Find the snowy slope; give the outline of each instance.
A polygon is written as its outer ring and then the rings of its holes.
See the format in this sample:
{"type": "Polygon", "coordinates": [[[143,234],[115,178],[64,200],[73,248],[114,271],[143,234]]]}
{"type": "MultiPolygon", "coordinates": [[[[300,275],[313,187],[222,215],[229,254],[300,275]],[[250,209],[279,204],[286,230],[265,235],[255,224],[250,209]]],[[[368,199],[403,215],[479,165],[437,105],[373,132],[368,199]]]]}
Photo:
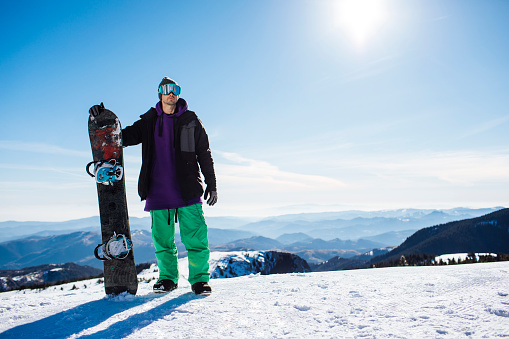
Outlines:
{"type": "MultiPolygon", "coordinates": [[[[142,272],[138,295],[106,298],[103,293],[103,286],[96,279],[54,287],[41,291],[15,291],[0,293],[0,338],[48,337],[55,338],[124,338],[201,338],[205,337],[262,338],[330,337],[405,338],[444,338],[509,336],[509,262],[497,263],[428,267],[403,267],[331,272],[267,275],[253,275],[235,278],[211,280],[213,295],[198,298],[191,293],[189,284],[183,278],[179,283],[179,289],[169,294],[159,295],[150,292],[157,274],[151,269],[142,272]]],[[[181,274],[185,275],[187,270],[182,266],[181,274]]],[[[187,265],[184,259],[180,265],[187,265]]]]}

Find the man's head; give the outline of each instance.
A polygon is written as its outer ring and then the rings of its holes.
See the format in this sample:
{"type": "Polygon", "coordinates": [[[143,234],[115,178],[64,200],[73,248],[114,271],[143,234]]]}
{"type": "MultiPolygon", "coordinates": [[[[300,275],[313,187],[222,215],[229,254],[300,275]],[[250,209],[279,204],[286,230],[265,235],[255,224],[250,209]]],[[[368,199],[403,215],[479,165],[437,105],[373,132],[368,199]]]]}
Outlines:
{"type": "Polygon", "coordinates": [[[161,100],[163,94],[168,95],[171,93],[167,90],[170,90],[177,98],[180,94],[180,86],[172,79],[168,77],[164,77],[161,81],[158,87],[158,94],[159,100],[161,100]],[[164,85],[168,85],[166,84],[175,85],[174,88],[167,86],[164,89],[164,85]]]}

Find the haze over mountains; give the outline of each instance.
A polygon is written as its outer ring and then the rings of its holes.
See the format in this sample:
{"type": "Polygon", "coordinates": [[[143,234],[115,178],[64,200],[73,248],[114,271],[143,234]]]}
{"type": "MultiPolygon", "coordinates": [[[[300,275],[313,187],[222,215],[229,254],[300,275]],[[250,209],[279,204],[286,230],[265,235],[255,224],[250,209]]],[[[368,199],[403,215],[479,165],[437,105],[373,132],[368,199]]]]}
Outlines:
{"type": "MultiPolygon", "coordinates": [[[[209,242],[213,251],[255,250],[282,250],[297,254],[311,263],[319,263],[337,256],[344,258],[356,257],[374,249],[398,245],[421,228],[442,224],[452,221],[472,218],[502,209],[498,208],[475,209],[459,208],[444,210],[424,210],[412,209],[370,212],[356,211],[286,215],[254,221],[250,219],[213,217],[206,220],[209,226],[209,242]]],[[[70,262],[102,268],[102,263],[93,258],[93,249],[100,241],[98,217],[56,223],[44,222],[0,222],[0,240],[11,240],[0,242],[0,269],[18,269],[23,267],[54,263],[70,262]]],[[[150,218],[130,218],[136,263],[155,262],[154,253],[150,231],[150,218]]],[[[177,245],[181,256],[185,256],[185,249],[179,241],[177,245]]]]}
{"type": "MultiPolygon", "coordinates": [[[[404,230],[416,230],[421,228],[446,222],[471,218],[487,214],[502,209],[502,207],[476,209],[460,208],[438,210],[432,209],[407,209],[376,211],[351,211],[291,214],[265,218],[217,217],[205,217],[209,228],[245,230],[254,234],[272,238],[276,238],[284,234],[288,234],[302,232],[312,237],[327,240],[338,238],[345,240],[352,240],[381,234],[387,232],[394,232],[404,230]]],[[[12,240],[34,235],[51,235],[71,233],[77,231],[98,231],[100,223],[99,216],[60,222],[16,221],[8,221],[0,222],[0,242],[12,240]]],[[[129,217],[131,230],[150,230],[151,226],[150,217],[141,218],[129,217]]]]}
{"type": "Polygon", "coordinates": [[[502,207],[478,209],[458,208],[444,210],[406,209],[368,212],[360,211],[353,211],[322,213],[309,213],[289,215],[268,218],[242,226],[240,229],[250,230],[271,238],[275,238],[284,234],[302,232],[312,237],[327,240],[338,238],[345,240],[352,240],[374,236],[389,232],[394,232],[420,229],[428,226],[440,224],[452,221],[467,219],[487,214],[502,209],[502,207]]]}

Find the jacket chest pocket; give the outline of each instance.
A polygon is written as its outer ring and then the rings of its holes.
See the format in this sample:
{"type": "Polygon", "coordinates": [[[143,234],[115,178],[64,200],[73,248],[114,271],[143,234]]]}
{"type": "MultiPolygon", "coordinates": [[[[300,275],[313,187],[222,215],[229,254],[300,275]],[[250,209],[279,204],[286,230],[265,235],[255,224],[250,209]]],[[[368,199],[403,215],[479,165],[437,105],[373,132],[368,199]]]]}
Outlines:
{"type": "Polygon", "coordinates": [[[196,125],[196,121],[192,121],[192,122],[184,126],[183,126],[180,137],[180,147],[182,152],[195,152],[195,142],[194,133],[196,125]]]}

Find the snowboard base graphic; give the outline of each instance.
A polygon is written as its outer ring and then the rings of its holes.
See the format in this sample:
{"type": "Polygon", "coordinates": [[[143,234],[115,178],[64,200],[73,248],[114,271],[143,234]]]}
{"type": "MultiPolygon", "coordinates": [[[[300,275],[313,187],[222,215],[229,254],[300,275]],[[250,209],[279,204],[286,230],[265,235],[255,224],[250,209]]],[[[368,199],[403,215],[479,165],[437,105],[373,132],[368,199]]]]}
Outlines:
{"type": "Polygon", "coordinates": [[[104,282],[106,295],[117,295],[124,292],[128,292],[134,295],[137,291],[138,282],[132,247],[125,189],[125,183],[123,169],[123,159],[121,125],[116,115],[101,104],[99,114],[89,116],[88,127],[93,157],[93,161],[87,165],[87,172],[96,179],[101,224],[102,244],[98,245],[95,251],[95,256],[104,262],[104,282]],[[93,174],[91,169],[93,164],[93,174]]]}

